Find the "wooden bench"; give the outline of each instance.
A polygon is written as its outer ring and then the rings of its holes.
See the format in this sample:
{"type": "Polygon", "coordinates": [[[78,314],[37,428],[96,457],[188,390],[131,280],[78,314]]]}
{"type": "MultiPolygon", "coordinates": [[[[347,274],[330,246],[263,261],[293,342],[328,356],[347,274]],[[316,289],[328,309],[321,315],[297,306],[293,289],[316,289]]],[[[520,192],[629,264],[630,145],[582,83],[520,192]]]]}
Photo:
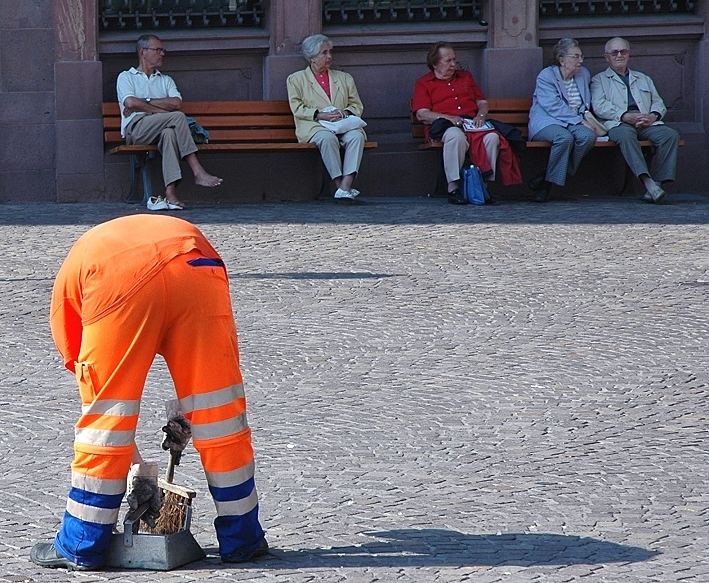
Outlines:
{"type": "MultiPolygon", "coordinates": [[[[517,127],[524,138],[528,138],[528,129],[529,111],[531,107],[531,99],[527,98],[488,98],[489,108],[488,117],[508,124],[517,127]]],[[[416,119],[415,114],[411,113],[413,138],[424,140],[424,125],[416,119]]],[[[597,140],[594,147],[599,148],[618,148],[617,142],[605,139],[597,140]]],[[[643,140],[639,142],[643,148],[649,163],[653,153],[653,144],[648,140],[643,140]]],[[[549,149],[551,146],[550,142],[542,141],[526,141],[526,148],[544,148],[549,149]]],[[[436,149],[442,149],[442,143],[438,141],[431,141],[420,144],[419,149],[423,150],[436,149]]],[[[626,163],[624,181],[621,193],[627,189],[634,177],[626,163]]],[[[684,145],[684,141],[680,139],[680,145],[684,145]]]]}
{"type": "MultiPolygon", "coordinates": [[[[318,148],[312,143],[301,144],[296,141],[294,119],[288,101],[269,101],[205,101],[183,102],[182,110],[187,116],[192,117],[209,132],[209,143],[197,145],[199,152],[279,152],[312,151],[318,148]]],[[[102,108],[103,112],[104,142],[110,154],[127,154],[131,156],[131,186],[128,200],[138,200],[138,174],[142,175],[144,203],[153,194],[147,163],[148,159],[157,155],[157,145],[126,145],[120,134],[121,117],[118,104],[114,102],[104,102],[102,108]]],[[[329,179],[322,165],[323,178],[321,191],[328,189],[329,179]]],[[[372,149],[378,146],[377,142],[367,141],[364,149],[372,149]]]]}

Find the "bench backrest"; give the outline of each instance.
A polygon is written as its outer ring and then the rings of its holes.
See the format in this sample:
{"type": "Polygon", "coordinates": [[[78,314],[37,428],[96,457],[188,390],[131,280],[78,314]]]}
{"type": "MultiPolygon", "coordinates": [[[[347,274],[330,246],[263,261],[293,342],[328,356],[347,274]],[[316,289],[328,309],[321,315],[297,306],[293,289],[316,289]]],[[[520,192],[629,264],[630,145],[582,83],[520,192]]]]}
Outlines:
{"type": "MultiPolygon", "coordinates": [[[[294,119],[287,101],[194,101],[182,103],[182,111],[188,116],[195,118],[199,124],[208,130],[210,143],[239,142],[243,143],[256,142],[296,142],[294,119]]],[[[108,144],[118,144],[123,142],[120,133],[120,113],[118,103],[103,103],[104,142],[108,144]]]]}
{"type": "MultiPolygon", "coordinates": [[[[527,127],[529,116],[529,110],[531,106],[531,99],[527,98],[488,98],[489,112],[488,117],[498,120],[517,127],[526,139],[528,133],[527,127]]],[[[412,134],[414,138],[424,139],[424,127],[422,123],[416,119],[415,115],[412,113],[411,117],[412,123],[412,134]]]]}

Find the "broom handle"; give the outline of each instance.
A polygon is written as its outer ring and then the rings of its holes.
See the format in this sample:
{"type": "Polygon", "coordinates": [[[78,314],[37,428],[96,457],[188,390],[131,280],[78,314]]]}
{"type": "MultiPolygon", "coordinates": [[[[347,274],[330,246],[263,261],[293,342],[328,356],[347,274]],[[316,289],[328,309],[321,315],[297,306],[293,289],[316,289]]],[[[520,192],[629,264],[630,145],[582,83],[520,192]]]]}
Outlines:
{"type": "Polygon", "coordinates": [[[180,464],[179,463],[182,452],[178,451],[170,450],[170,459],[167,468],[165,477],[165,481],[170,484],[173,483],[175,466],[180,464]]]}

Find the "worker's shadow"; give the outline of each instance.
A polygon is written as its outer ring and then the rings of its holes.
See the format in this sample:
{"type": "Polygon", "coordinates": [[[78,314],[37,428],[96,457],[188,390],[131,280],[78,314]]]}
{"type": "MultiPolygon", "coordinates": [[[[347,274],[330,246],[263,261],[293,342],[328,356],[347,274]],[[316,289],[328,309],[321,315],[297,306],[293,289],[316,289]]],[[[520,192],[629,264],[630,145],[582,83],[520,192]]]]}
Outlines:
{"type": "MultiPolygon", "coordinates": [[[[296,550],[271,549],[269,555],[254,562],[241,564],[239,568],[278,569],[292,569],[312,567],[393,567],[442,566],[565,565],[644,561],[656,555],[657,551],[585,537],[543,533],[467,534],[445,529],[401,529],[363,533],[368,537],[361,544],[328,548],[311,548],[296,550]]],[[[204,549],[211,555],[217,554],[217,549],[204,549]]]]}

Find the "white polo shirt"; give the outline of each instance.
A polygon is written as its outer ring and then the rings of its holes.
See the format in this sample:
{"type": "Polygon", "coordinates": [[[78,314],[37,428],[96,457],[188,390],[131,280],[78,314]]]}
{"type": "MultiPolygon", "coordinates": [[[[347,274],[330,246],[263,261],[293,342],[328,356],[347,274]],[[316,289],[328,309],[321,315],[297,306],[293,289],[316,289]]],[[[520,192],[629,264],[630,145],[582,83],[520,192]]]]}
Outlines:
{"type": "Polygon", "coordinates": [[[152,98],[181,97],[174,81],[169,75],[162,74],[157,70],[149,77],[143,72],[132,66],[130,70],[119,73],[117,80],[117,93],[121,114],[121,134],[125,139],[125,129],[135,116],[144,115],[144,112],[133,112],[126,118],[123,113],[125,108],[124,103],[126,98],[133,97],[144,99],[148,97],[152,98]]]}

